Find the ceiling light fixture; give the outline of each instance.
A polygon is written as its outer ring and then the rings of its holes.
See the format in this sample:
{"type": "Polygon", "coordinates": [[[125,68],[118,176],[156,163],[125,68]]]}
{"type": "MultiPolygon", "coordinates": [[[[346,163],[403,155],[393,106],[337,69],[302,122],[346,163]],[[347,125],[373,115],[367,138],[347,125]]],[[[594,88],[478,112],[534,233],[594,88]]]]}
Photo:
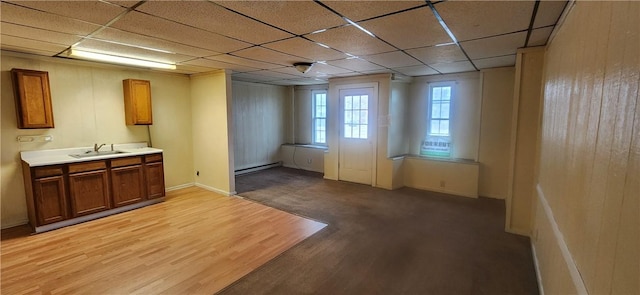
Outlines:
{"type": "Polygon", "coordinates": [[[348,22],[350,24],[354,26],[362,31],[375,38],[376,36],[371,32],[367,30],[353,21],[345,17],[344,16],[344,20],[348,22]]]}
{"type": "Polygon", "coordinates": [[[113,63],[136,66],[154,68],[169,69],[176,70],[176,65],[174,64],[145,60],[114,55],[99,53],[72,48],[67,51],[67,56],[75,58],[91,60],[113,63]]]}
{"type": "Polygon", "coordinates": [[[297,62],[299,63],[294,63],[293,65],[299,72],[303,73],[303,74],[308,72],[313,65],[313,63],[307,62],[297,62]]]}

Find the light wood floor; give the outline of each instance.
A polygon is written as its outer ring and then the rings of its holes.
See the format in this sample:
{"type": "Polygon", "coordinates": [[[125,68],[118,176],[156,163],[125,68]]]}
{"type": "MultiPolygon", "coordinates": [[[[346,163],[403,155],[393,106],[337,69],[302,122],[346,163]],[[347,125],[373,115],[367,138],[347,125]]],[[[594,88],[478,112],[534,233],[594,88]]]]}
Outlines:
{"type": "Polygon", "coordinates": [[[1,294],[43,293],[61,294],[213,294],[325,227],[326,225],[249,201],[238,198],[221,196],[198,188],[188,188],[169,193],[165,202],[125,213],[36,235],[24,235],[24,227],[3,232],[1,247],[1,294]]]}

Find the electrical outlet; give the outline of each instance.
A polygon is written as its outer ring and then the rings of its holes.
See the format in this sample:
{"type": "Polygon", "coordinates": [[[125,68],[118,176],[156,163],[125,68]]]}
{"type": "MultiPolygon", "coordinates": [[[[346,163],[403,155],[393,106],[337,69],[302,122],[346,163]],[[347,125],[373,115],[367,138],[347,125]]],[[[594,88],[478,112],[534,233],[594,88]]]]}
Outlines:
{"type": "Polygon", "coordinates": [[[196,171],[196,176],[199,176],[199,171],[196,171]]]}
{"type": "Polygon", "coordinates": [[[440,183],[440,187],[442,188],[446,187],[446,182],[443,180],[441,180],[440,183]]]}

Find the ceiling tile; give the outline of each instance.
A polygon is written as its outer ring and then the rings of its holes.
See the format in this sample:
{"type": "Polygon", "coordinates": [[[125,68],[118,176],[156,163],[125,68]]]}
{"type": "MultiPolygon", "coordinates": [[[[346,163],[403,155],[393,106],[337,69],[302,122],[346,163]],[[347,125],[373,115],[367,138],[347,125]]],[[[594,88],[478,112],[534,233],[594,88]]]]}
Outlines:
{"type": "Polygon", "coordinates": [[[434,46],[418,48],[414,49],[406,50],[407,53],[417,58],[423,62],[428,64],[459,61],[466,60],[466,57],[460,48],[454,44],[443,46],[434,46]]]}
{"type": "Polygon", "coordinates": [[[537,46],[541,46],[546,44],[552,32],[554,27],[546,27],[544,28],[536,29],[532,30],[532,31],[528,44],[529,47],[537,46]]]}
{"type": "Polygon", "coordinates": [[[393,15],[359,23],[363,27],[382,39],[401,49],[405,49],[436,45],[437,44],[453,42],[437,20],[429,7],[416,9],[393,15]]]}
{"type": "Polygon", "coordinates": [[[159,38],[192,46],[219,52],[230,52],[251,46],[250,44],[230,38],[214,33],[169,21],[164,19],[134,11],[132,11],[114,23],[112,27],[126,31],[159,38]]]}
{"type": "Polygon", "coordinates": [[[322,61],[339,59],[347,56],[345,54],[330,48],[326,48],[303,38],[298,37],[267,44],[262,46],[288,54],[301,56],[313,61],[322,61]]]}
{"type": "Polygon", "coordinates": [[[1,36],[2,44],[2,49],[4,49],[22,52],[35,53],[41,52],[45,53],[49,53],[54,52],[54,54],[46,54],[52,56],[63,51],[68,48],[68,46],[46,42],[23,38],[5,35],[4,34],[1,36]]]}
{"type": "Polygon", "coordinates": [[[15,5],[4,2],[2,2],[0,8],[2,15],[2,22],[16,24],[58,32],[79,35],[87,35],[100,28],[100,26],[81,21],[68,18],[15,5]]]}
{"type": "Polygon", "coordinates": [[[281,73],[292,75],[300,77],[304,77],[308,74],[304,74],[300,72],[292,66],[287,66],[289,67],[284,67],[273,69],[270,71],[281,73]]]}
{"type": "Polygon", "coordinates": [[[7,23],[2,22],[0,29],[3,35],[18,37],[28,36],[30,39],[48,42],[63,45],[70,46],[82,39],[76,35],[63,33],[47,30],[35,28],[7,23]]]}
{"type": "Polygon", "coordinates": [[[340,68],[327,64],[317,63],[311,68],[310,73],[320,77],[325,75],[323,74],[332,75],[343,74],[352,72],[352,71],[345,69],[340,68]]]}
{"type": "Polygon", "coordinates": [[[430,65],[432,67],[438,71],[444,74],[449,73],[464,72],[471,71],[475,71],[475,69],[472,64],[468,61],[458,61],[460,62],[446,63],[438,63],[430,65]]]}
{"type": "Polygon", "coordinates": [[[281,65],[286,66],[292,65],[294,63],[304,61],[310,61],[303,58],[282,53],[266,48],[257,46],[234,52],[233,55],[248,58],[281,65]]]}
{"type": "MultiPolygon", "coordinates": [[[[280,79],[298,79],[301,77],[298,75],[294,75],[283,73],[276,71],[264,70],[260,70],[262,71],[251,72],[251,74],[255,74],[267,76],[280,79]]],[[[302,74],[300,73],[298,72],[298,74],[302,74]]]]}
{"type": "Polygon", "coordinates": [[[458,41],[462,41],[491,36],[519,31],[528,29],[535,1],[447,1],[438,3],[435,7],[458,41]]]}
{"type": "Polygon", "coordinates": [[[235,72],[249,72],[258,71],[261,69],[241,65],[228,63],[220,61],[213,60],[205,58],[199,58],[191,60],[179,64],[196,66],[209,68],[210,70],[219,69],[227,69],[231,70],[235,72]]]}
{"type": "Polygon", "coordinates": [[[202,73],[218,70],[221,68],[216,68],[206,67],[194,65],[184,63],[182,64],[178,64],[177,63],[175,72],[178,73],[189,74],[202,73]]]}
{"type": "Polygon", "coordinates": [[[526,37],[527,32],[520,32],[522,33],[517,33],[482,39],[479,39],[471,41],[461,42],[462,47],[471,59],[477,59],[490,57],[507,55],[516,53],[517,48],[523,47],[526,37]]]}
{"type": "Polygon", "coordinates": [[[409,66],[420,65],[421,62],[408,55],[403,52],[399,51],[394,51],[380,54],[365,56],[360,58],[367,60],[371,62],[388,68],[403,67],[409,66]]]}
{"type": "Polygon", "coordinates": [[[396,50],[395,48],[365,33],[354,26],[345,26],[343,27],[337,28],[314,34],[307,35],[306,37],[316,42],[319,42],[346,53],[349,53],[357,56],[388,52],[396,50]]]}
{"type": "Polygon", "coordinates": [[[233,74],[232,77],[237,79],[239,80],[251,82],[266,82],[278,80],[282,80],[278,78],[273,78],[268,76],[251,73],[236,73],[238,74],[233,74]]]}
{"type": "Polygon", "coordinates": [[[516,54],[510,55],[497,57],[493,57],[489,58],[473,60],[474,64],[480,69],[483,69],[499,67],[514,66],[516,61],[516,54]]]}
{"type": "Polygon", "coordinates": [[[420,65],[421,66],[416,66],[397,68],[393,69],[405,75],[410,76],[422,76],[438,74],[439,73],[432,68],[428,66],[420,65]]]}
{"type": "Polygon", "coordinates": [[[555,25],[557,21],[562,13],[566,5],[567,1],[550,0],[548,1],[540,1],[533,28],[537,28],[546,26],[555,25]]]}
{"type": "Polygon", "coordinates": [[[254,44],[260,44],[292,37],[293,35],[251,19],[231,11],[214,3],[203,1],[148,1],[135,9],[140,11],[206,30],[254,44]],[[215,21],[212,21],[212,16],[215,16],[215,21]]]}
{"type": "Polygon", "coordinates": [[[313,1],[219,1],[217,3],[228,8],[259,20],[266,23],[295,34],[300,35],[313,32],[317,30],[324,29],[346,24],[343,19],[313,1]]]}
{"type": "Polygon", "coordinates": [[[96,24],[104,25],[120,14],[126,11],[126,9],[120,6],[99,1],[9,1],[23,6],[51,13],[57,15],[89,22],[96,24]]]}
{"type": "Polygon", "coordinates": [[[359,21],[404,10],[420,6],[423,6],[427,4],[422,0],[408,1],[393,1],[384,0],[380,1],[323,1],[321,2],[330,7],[342,15],[353,21],[359,21]]]}
{"type": "Polygon", "coordinates": [[[79,45],[73,48],[107,54],[115,54],[120,56],[147,60],[168,63],[176,63],[194,59],[194,57],[185,55],[154,51],[135,47],[128,46],[96,40],[86,40],[79,45]]]}
{"type": "Polygon", "coordinates": [[[105,28],[92,37],[103,41],[109,41],[138,46],[139,46],[168,51],[180,54],[201,57],[216,55],[221,53],[210,50],[200,48],[186,45],[179,43],[141,35],[112,28],[105,28]]]}
{"type": "Polygon", "coordinates": [[[132,7],[140,2],[140,1],[135,0],[131,1],[123,0],[98,0],[101,1],[111,3],[119,6],[126,7],[132,7]]]}
{"type": "Polygon", "coordinates": [[[232,55],[226,54],[222,55],[219,55],[207,57],[208,59],[220,61],[228,63],[241,65],[254,68],[261,69],[273,69],[282,67],[282,65],[258,61],[232,55]]]}
{"type": "Polygon", "coordinates": [[[327,63],[334,66],[354,71],[359,72],[377,70],[385,70],[385,68],[360,58],[348,58],[344,59],[329,61],[327,63]]]}

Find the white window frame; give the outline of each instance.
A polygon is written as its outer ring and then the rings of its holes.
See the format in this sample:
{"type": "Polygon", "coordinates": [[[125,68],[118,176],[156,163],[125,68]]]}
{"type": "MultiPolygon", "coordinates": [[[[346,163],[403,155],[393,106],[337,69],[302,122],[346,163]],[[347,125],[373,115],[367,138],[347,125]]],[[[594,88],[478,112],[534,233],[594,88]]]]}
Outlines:
{"type": "Polygon", "coordinates": [[[452,137],[452,124],[453,118],[452,114],[453,106],[455,98],[455,82],[451,81],[446,82],[437,82],[429,84],[427,115],[427,130],[426,135],[433,136],[452,137]],[[433,118],[433,107],[434,103],[433,98],[433,89],[440,87],[450,87],[451,89],[449,103],[448,118],[445,119],[441,118],[433,118]],[[436,133],[431,133],[432,127],[432,120],[448,121],[448,134],[436,133]]]}
{"type": "Polygon", "coordinates": [[[312,115],[311,126],[312,144],[316,145],[327,146],[327,122],[328,100],[328,95],[326,90],[312,90],[311,97],[312,95],[312,115]],[[320,94],[324,94],[325,103],[324,106],[324,117],[318,117],[317,114],[316,103],[317,95],[322,95],[320,94]],[[316,132],[320,131],[316,129],[316,122],[319,120],[324,120],[324,142],[318,140],[316,132]]]}

